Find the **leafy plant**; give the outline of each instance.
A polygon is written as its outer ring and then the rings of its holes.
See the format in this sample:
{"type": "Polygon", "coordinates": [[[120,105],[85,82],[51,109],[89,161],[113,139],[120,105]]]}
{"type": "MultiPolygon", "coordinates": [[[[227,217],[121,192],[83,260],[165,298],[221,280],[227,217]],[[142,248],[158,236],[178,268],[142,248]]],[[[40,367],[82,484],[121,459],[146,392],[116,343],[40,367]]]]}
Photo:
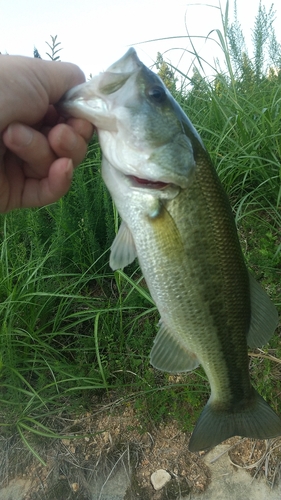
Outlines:
{"type": "Polygon", "coordinates": [[[49,44],[46,40],[46,43],[50,49],[51,52],[49,54],[48,52],[46,53],[51,60],[56,61],[60,59],[60,55],[56,55],[63,49],[61,48],[62,47],[58,48],[61,43],[62,42],[57,42],[57,35],[55,36],[50,35],[51,39],[51,44],[49,44]]]}

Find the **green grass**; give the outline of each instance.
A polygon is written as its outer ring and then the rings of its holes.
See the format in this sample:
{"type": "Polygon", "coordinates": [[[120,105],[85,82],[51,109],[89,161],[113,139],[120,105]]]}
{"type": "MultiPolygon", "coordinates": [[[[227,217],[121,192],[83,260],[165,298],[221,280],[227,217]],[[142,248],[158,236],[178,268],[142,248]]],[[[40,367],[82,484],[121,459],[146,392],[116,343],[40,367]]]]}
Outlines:
{"type": "MultiPolygon", "coordinates": [[[[27,447],[31,448],[29,433],[56,438],[64,433],[53,415],[70,415],[92,410],[93,400],[115,393],[124,401],[132,401],[145,426],[169,418],[177,419],[182,428],[190,430],[208,396],[208,385],[202,370],[184,376],[178,381],[168,375],[157,372],[149,364],[149,353],[157,331],[158,315],[136,262],[127,268],[125,272],[112,272],[108,266],[109,250],[118,226],[118,216],[100,176],[100,152],[96,139],[89,147],[87,158],[76,172],[72,188],[67,196],[54,205],[45,208],[17,211],[0,217],[1,244],[0,283],[0,431],[19,433],[27,447]]],[[[212,80],[197,72],[183,83],[181,93],[172,84],[177,99],[200,133],[213,160],[232,204],[247,264],[266,287],[281,312],[281,235],[281,167],[281,96],[280,77],[265,73],[257,79],[255,72],[244,72],[234,66],[226,30],[227,20],[223,16],[223,28],[216,33],[227,68],[225,74],[217,72],[212,80]]],[[[267,359],[252,359],[251,372],[256,386],[280,414],[280,385],[276,365],[267,359]]],[[[273,356],[281,357],[279,330],[267,347],[273,356]]],[[[200,68],[200,57],[192,43],[192,50],[200,68]]]]}

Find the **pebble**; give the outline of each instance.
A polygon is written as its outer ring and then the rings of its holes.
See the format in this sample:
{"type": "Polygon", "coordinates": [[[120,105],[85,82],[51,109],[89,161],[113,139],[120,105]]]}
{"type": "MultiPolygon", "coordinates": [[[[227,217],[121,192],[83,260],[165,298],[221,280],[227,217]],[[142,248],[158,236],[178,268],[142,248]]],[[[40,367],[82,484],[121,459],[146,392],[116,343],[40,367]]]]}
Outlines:
{"type": "Polygon", "coordinates": [[[153,487],[156,491],[161,489],[171,480],[171,476],[167,471],[163,469],[160,469],[151,474],[151,482],[153,487]]]}

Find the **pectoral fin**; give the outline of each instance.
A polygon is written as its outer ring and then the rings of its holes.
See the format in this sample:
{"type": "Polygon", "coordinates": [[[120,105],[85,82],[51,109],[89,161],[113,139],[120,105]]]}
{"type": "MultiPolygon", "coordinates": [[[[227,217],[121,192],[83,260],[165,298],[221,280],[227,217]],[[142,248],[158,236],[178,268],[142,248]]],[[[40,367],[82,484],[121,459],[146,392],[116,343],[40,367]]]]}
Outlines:
{"type": "Polygon", "coordinates": [[[251,307],[251,321],[249,330],[247,336],[247,342],[249,347],[260,347],[267,343],[272,336],[278,324],[278,313],[276,308],[267,294],[257,281],[249,273],[250,281],[251,307]]]}
{"type": "Polygon", "coordinates": [[[190,371],[196,368],[199,364],[197,357],[184,346],[176,340],[174,335],[169,330],[166,326],[162,323],[159,331],[155,339],[153,347],[150,356],[150,361],[153,367],[159,370],[172,373],[176,373],[190,371]]]}
{"type": "Polygon", "coordinates": [[[118,269],[122,269],[134,261],[137,256],[136,250],[132,235],[128,227],[124,221],[122,221],[118,232],[115,238],[111,247],[110,259],[109,261],[110,267],[114,270],[118,269]]]}

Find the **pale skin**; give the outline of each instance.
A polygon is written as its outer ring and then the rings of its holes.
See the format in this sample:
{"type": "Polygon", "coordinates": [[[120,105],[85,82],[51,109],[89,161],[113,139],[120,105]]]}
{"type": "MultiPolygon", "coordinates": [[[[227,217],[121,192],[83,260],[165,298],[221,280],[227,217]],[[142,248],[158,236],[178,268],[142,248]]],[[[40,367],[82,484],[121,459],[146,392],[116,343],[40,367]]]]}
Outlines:
{"type": "Polygon", "coordinates": [[[76,65],[69,63],[47,61],[19,56],[0,55],[0,212],[4,213],[16,208],[36,207],[50,204],[56,201],[66,193],[70,187],[74,168],[82,161],[86,153],[88,143],[94,132],[93,126],[86,120],[72,118],[67,120],[59,116],[54,106],[66,91],[72,87],[85,81],[83,73],[76,65]]]}

